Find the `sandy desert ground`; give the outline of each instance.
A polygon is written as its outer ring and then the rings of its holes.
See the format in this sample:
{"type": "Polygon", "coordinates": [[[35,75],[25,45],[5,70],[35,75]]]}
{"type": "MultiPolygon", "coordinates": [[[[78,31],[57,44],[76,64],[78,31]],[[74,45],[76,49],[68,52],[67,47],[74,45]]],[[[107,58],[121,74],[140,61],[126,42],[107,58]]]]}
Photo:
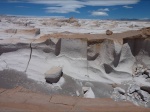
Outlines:
{"type": "Polygon", "coordinates": [[[0,95],[0,111],[3,112],[27,112],[134,112],[132,111],[141,112],[149,112],[150,108],[138,107],[128,102],[124,101],[119,102],[115,102],[111,99],[110,98],[88,99],[90,98],[84,99],[79,97],[75,97],[59,95],[47,95],[39,93],[36,92],[36,93],[21,87],[15,87],[17,88],[9,89],[0,89],[1,94],[0,95]]]}
{"type": "Polygon", "coordinates": [[[81,111],[86,112],[90,111],[99,112],[118,112],[122,111],[127,112],[135,111],[140,112],[146,112],[150,111],[149,106],[150,108],[150,22],[138,21],[122,21],[100,20],[90,20],[69,18],[71,19],[63,18],[37,18],[2,16],[0,18],[0,94],[0,111],[69,111],[81,111]],[[114,34],[107,35],[105,30],[110,30],[114,34]]]}

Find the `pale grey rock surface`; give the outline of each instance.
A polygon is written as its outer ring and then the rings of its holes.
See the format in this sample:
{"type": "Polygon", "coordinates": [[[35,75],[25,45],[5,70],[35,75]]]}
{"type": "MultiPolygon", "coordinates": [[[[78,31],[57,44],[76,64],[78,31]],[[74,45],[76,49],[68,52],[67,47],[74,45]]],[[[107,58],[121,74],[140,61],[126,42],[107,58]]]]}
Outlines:
{"type": "Polygon", "coordinates": [[[61,78],[63,73],[62,72],[62,68],[60,67],[54,67],[49,70],[44,74],[45,76],[45,78],[46,82],[51,83],[57,83],[60,79],[61,78]]]}
{"type": "MultiPolygon", "coordinates": [[[[20,18],[16,19],[12,18],[2,18],[0,24],[1,28],[0,29],[0,77],[0,86],[15,86],[22,85],[30,89],[51,94],[60,94],[74,96],[93,98],[106,97],[106,98],[112,96],[116,100],[128,100],[138,105],[149,106],[149,98],[150,94],[149,90],[150,84],[150,40],[140,35],[135,35],[138,37],[124,38],[119,37],[118,39],[110,38],[103,38],[100,40],[89,42],[90,40],[83,38],[71,38],[71,33],[103,33],[107,37],[111,37],[117,32],[121,32],[131,30],[129,27],[133,22],[121,22],[101,21],[79,20],[77,21],[65,19],[56,19],[26,18],[20,18]],[[106,29],[109,29],[115,33],[109,36],[105,34],[106,29]],[[53,67],[60,67],[63,69],[52,70],[53,67]],[[46,83],[45,76],[46,73],[46,78],[53,84],[46,83]],[[87,87],[86,94],[82,90],[83,87],[87,87]],[[56,33],[56,36],[50,35],[50,34],[56,33]],[[64,34],[62,38],[60,33],[64,34]],[[124,26],[120,28],[120,24],[124,26]],[[116,84],[116,87],[112,86],[116,84]]],[[[140,27],[136,27],[132,26],[134,30],[139,29],[144,26],[148,26],[150,24],[146,23],[137,23],[140,27]]]]}

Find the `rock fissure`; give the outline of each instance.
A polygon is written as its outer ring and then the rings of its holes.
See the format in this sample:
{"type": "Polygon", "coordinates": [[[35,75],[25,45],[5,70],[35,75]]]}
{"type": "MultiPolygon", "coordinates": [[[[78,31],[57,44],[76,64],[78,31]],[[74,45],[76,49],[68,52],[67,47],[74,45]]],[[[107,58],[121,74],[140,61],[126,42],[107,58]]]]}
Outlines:
{"type": "Polygon", "coordinates": [[[25,68],[25,72],[27,72],[28,67],[30,63],[32,56],[32,49],[33,51],[32,47],[32,43],[30,43],[30,54],[29,58],[26,69],[25,68]]]}
{"type": "Polygon", "coordinates": [[[6,61],[4,59],[3,61],[6,65],[7,70],[8,69],[8,65],[6,61]]]}

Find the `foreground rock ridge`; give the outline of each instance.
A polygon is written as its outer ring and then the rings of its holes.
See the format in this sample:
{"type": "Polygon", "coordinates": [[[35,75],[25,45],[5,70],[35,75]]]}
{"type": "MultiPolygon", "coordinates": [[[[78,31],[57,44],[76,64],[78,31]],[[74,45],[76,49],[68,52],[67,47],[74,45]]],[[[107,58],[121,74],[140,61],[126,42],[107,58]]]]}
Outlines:
{"type": "MultiPolygon", "coordinates": [[[[13,88],[19,85],[35,92],[39,91],[45,94],[50,95],[55,94],[88,98],[111,98],[117,101],[130,101],[136,105],[141,106],[150,107],[150,27],[143,28],[122,32],[111,32],[111,34],[107,32],[100,34],[81,33],[71,32],[43,33],[43,26],[48,27],[47,23],[43,24],[37,28],[32,26],[34,23],[27,22],[27,24],[19,23],[12,23],[12,19],[9,19],[10,24],[15,24],[22,26],[17,29],[11,28],[5,28],[1,29],[0,44],[0,76],[1,88],[13,88]]],[[[82,21],[80,21],[70,19],[66,21],[61,21],[63,28],[67,24],[74,25],[82,21]]],[[[3,18],[3,24],[7,25],[8,20],[3,18]]],[[[78,28],[82,27],[86,24],[77,25],[78,28]]],[[[56,24],[58,20],[50,20],[56,24]]]]}
{"type": "Polygon", "coordinates": [[[80,111],[87,112],[114,112],[118,111],[131,112],[135,111],[138,112],[149,112],[150,108],[138,107],[128,102],[122,102],[124,101],[119,102],[115,102],[111,99],[110,98],[90,99],[88,98],[84,99],[79,97],[75,97],[59,95],[47,95],[31,91],[22,87],[15,87],[17,88],[9,89],[4,89],[0,88],[1,95],[0,100],[0,111],[3,112],[10,112],[14,111],[16,112],[21,111],[26,112],[30,111],[35,112],[62,112],[62,110],[66,112],[82,112],[80,111]]]}

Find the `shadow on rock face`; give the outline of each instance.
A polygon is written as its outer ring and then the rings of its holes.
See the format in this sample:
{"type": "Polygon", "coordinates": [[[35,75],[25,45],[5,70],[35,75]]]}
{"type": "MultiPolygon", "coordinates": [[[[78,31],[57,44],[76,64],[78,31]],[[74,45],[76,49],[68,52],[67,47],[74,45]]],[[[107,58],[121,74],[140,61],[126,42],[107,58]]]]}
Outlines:
{"type": "Polygon", "coordinates": [[[87,55],[87,59],[88,61],[92,61],[96,59],[99,55],[99,53],[97,53],[93,56],[87,55]]]}
{"type": "Polygon", "coordinates": [[[31,48],[29,46],[29,44],[17,43],[19,44],[14,45],[12,44],[8,45],[10,44],[6,45],[0,45],[0,55],[4,53],[18,51],[16,50],[23,49],[29,48],[27,49],[31,48]]]}
{"type": "Polygon", "coordinates": [[[106,73],[108,74],[112,72],[113,70],[113,69],[110,65],[106,64],[104,64],[104,68],[106,73]]]}
{"type": "Polygon", "coordinates": [[[0,87],[3,88],[9,89],[19,86],[21,86],[30,90],[37,92],[41,92],[46,94],[50,94],[53,93],[52,89],[48,88],[42,83],[35,81],[31,79],[27,78],[27,74],[23,73],[25,72],[21,72],[14,70],[2,70],[4,71],[0,71],[0,87]]]}
{"type": "Polygon", "coordinates": [[[25,73],[14,70],[2,70],[4,71],[0,71],[0,88],[4,88],[9,89],[19,86],[21,86],[32,91],[37,92],[38,92],[50,95],[51,94],[56,94],[72,96],[77,96],[76,91],[78,91],[81,95],[82,88],[80,82],[75,80],[76,79],[73,79],[69,76],[63,74],[64,81],[62,85],[55,83],[57,84],[49,84],[42,82],[35,81],[31,79],[27,78],[27,74],[25,74],[25,73]],[[58,87],[59,86],[61,87],[58,87]]]}
{"type": "Polygon", "coordinates": [[[113,60],[114,67],[117,67],[119,63],[121,55],[121,51],[119,54],[116,54],[115,52],[113,53],[114,57],[114,62],[113,60]]]}
{"type": "Polygon", "coordinates": [[[55,50],[55,54],[57,57],[60,53],[61,47],[61,39],[59,39],[56,45],[55,50]]]}
{"type": "Polygon", "coordinates": [[[150,46],[150,39],[138,38],[130,38],[132,39],[128,38],[126,39],[124,39],[124,43],[128,43],[130,47],[131,51],[133,55],[134,56],[138,55],[140,51],[146,51],[149,55],[150,57],[150,48],[149,50],[150,46]]]}
{"type": "Polygon", "coordinates": [[[149,93],[150,95],[150,87],[146,86],[142,86],[141,88],[140,86],[140,89],[149,93]]]}

